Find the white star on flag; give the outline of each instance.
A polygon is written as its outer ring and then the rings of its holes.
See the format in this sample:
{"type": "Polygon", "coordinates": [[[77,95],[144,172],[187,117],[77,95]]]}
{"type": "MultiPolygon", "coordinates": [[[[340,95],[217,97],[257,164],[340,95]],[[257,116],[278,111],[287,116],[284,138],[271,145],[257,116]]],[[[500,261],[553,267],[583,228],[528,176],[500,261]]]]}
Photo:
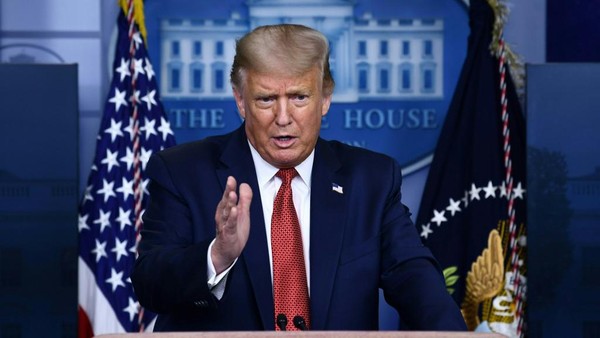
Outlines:
{"type": "Polygon", "coordinates": [[[153,135],[157,135],[157,133],[155,129],[155,126],[156,120],[148,120],[146,117],[145,121],[144,126],[140,128],[140,132],[141,131],[145,132],[145,137],[147,141],[149,137],[153,135]]]}
{"type": "Polygon", "coordinates": [[[161,132],[163,140],[167,140],[166,139],[169,135],[173,135],[173,132],[168,121],[162,117],[161,116],[161,121],[158,131],[161,132]]]}
{"type": "Polygon", "coordinates": [[[141,74],[145,74],[145,72],[143,66],[143,59],[135,59],[133,60],[134,68],[134,78],[137,79],[140,73],[141,74]]]}
{"type": "Polygon", "coordinates": [[[124,82],[123,81],[126,77],[131,75],[129,68],[129,60],[125,60],[124,58],[121,58],[121,63],[119,67],[115,69],[115,72],[119,73],[120,77],[120,82],[124,82]]]}
{"type": "Polygon", "coordinates": [[[122,232],[126,225],[132,226],[131,217],[131,209],[125,210],[123,208],[119,207],[119,214],[116,220],[120,225],[120,229],[122,232]]]}
{"type": "Polygon", "coordinates": [[[106,278],[106,282],[112,285],[112,291],[114,292],[118,286],[120,286],[124,287],[125,285],[122,280],[123,276],[123,272],[119,272],[117,273],[115,269],[111,267],[111,277],[107,279],[106,278]]]}
{"type": "Polygon", "coordinates": [[[481,190],[481,188],[477,188],[474,183],[473,185],[472,183],[470,193],[469,191],[471,201],[475,200],[480,200],[480,198],[479,194],[481,190]]]}
{"type": "Polygon", "coordinates": [[[114,141],[117,137],[118,136],[122,136],[124,135],[121,129],[122,121],[116,122],[115,119],[111,119],[111,125],[109,128],[105,129],[105,133],[107,133],[111,135],[111,142],[115,142],[114,141]]]}
{"type": "Polygon", "coordinates": [[[88,185],[86,188],[84,195],[84,201],[88,201],[86,200],[92,201],[94,200],[92,195],[92,191],[93,187],[92,185],[88,185]]]}
{"type": "Polygon", "coordinates": [[[144,69],[145,69],[148,80],[152,80],[152,78],[155,74],[153,70],[153,68],[149,60],[146,57],[146,63],[144,69]]]}
{"type": "Polygon", "coordinates": [[[460,212],[461,210],[460,206],[460,201],[454,201],[451,197],[449,200],[449,206],[445,209],[451,212],[451,216],[454,216],[456,212],[460,212]]]}
{"type": "Polygon", "coordinates": [[[145,170],[147,164],[153,152],[151,151],[153,150],[147,150],[144,148],[142,148],[140,158],[140,160],[142,164],[142,168],[145,170]]]}
{"type": "Polygon", "coordinates": [[[518,198],[522,199],[524,198],[524,194],[526,190],[522,188],[521,182],[519,182],[516,188],[513,189],[513,192],[514,198],[518,198]]]}
{"type": "Polygon", "coordinates": [[[149,92],[148,93],[140,99],[145,102],[146,102],[147,109],[150,110],[152,109],[152,105],[157,105],[157,103],[154,97],[156,94],[156,90],[153,90],[149,92]]]}
{"type": "MultiPolygon", "coordinates": [[[[145,195],[149,195],[149,191],[147,189],[148,186],[150,181],[149,179],[144,179],[142,182],[142,186],[143,192],[145,195]]],[[[143,214],[143,211],[142,212],[143,214]]]]}
{"type": "Polygon", "coordinates": [[[437,223],[435,224],[439,227],[443,222],[447,221],[446,217],[444,216],[445,212],[444,210],[440,211],[434,210],[434,216],[431,220],[432,223],[437,223]]]}
{"type": "Polygon", "coordinates": [[[79,215],[78,218],[78,228],[79,232],[80,232],[85,229],[86,230],[90,230],[90,228],[87,224],[87,222],[89,215],[79,215]]]}
{"type": "Polygon", "coordinates": [[[100,233],[102,233],[106,227],[110,227],[110,219],[111,211],[104,212],[104,210],[100,210],[100,214],[98,218],[92,222],[95,224],[99,224],[100,226],[100,233]]]}
{"type": "Polygon", "coordinates": [[[133,187],[134,181],[132,180],[127,180],[124,176],[122,179],[122,183],[121,187],[117,188],[116,191],[123,194],[123,199],[127,201],[128,196],[133,196],[134,194],[133,187]]]}
{"type": "Polygon", "coordinates": [[[125,163],[127,164],[127,168],[128,172],[132,168],[135,158],[134,160],[134,155],[132,150],[130,149],[132,148],[126,148],[126,155],[120,158],[120,161],[125,163]]]}
{"type": "Polygon", "coordinates": [[[117,88],[115,88],[115,95],[111,98],[108,101],[115,104],[115,110],[118,112],[121,106],[127,106],[127,102],[125,98],[126,92],[127,91],[122,91],[122,92],[117,88]]]}
{"type": "Polygon", "coordinates": [[[102,189],[98,190],[97,193],[99,194],[103,194],[104,196],[104,202],[105,202],[111,197],[115,197],[116,195],[113,189],[114,183],[115,182],[109,182],[105,179],[103,179],[103,185],[102,189]]]}
{"type": "Polygon", "coordinates": [[[106,242],[100,243],[96,238],[96,245],[94,249],[92,251],[96,256],[96,262],[97,262],[103,257],[107,257],[106,250],[105,252],[106,242]]]}
{"type": "Polygon", "coordinates": [[[462,198],[461,197],[461,201],[462,201],[465,208],[468,207],[469,203],[469,192],[467,191],[466,190],[462,198]]]}
{"type": "Polygon", "coordinates": [[[139,32],[135,32],[132,37],[135,44],[135,48],[138,49],[139,49],[141,44],[143,44],[143,42],[141,36],[139,32]]]}
{"type": "Polygon", "coordinates": [[[106,157],[101,161],[102,164],[106,164],[108,168],[107,171],[110,172],[113,166],[119,166],[118,160],[117,159],[118,153],[117,151],[113,152],[112,153],[110,149],[107,149],[106,153],[106,157]]]}
{"type": "Polygon", "coordinates": [[[116,255],[116,260],[118,263],[123,256],[127,257],[128,255],[126,248],[127,244],[127,240],[120,241],[117,237],[115,241],[115,247],[110,251],[115,253],[116,255]]]}
{"type": "Polygon", "coordinates": [[[420,235],[420,236],[425,238],[426,239],[427,239],[429,234],[433,233],[433,232],[430,227],[430,225],[429,223],[425,225],[422,225],[422,231],[420,235]]]}
{"type": "MultiPolygon", "coordinates": [[[[129,134],[129,138],[132,139],[133,139],[134,135],[133,128],[134,122],[132,118],[129,118],[127,127],[124,128],[123,131],[129,134]]],[[[138,102],[139,102],[139,100],[135,101],[138,102]]]]}
{"type": "Polygon", "coordinates": [[[129,301],[129,305],[122,311],[129,313],[130,322],[131,321],[133,321],[135,317],[135,316],[138,312],[139,305],[137,301],[136,303],[130,296],[129,301]]]}
{"type": "Polygon", "coordinates": [[[487,186],[483,188],[485,194],[484,198],[486,199],[490,197],[494,197],[495,199],[496,195],[495,193],[496,187],[491,183],[493,182],[489,181],[487,186]]]}

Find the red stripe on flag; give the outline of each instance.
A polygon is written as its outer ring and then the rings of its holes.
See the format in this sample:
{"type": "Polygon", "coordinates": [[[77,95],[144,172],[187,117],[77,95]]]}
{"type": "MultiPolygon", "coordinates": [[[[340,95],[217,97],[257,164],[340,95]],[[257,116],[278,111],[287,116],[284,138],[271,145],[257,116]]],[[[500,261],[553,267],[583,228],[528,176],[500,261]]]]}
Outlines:
{"type": "Polygon", "coordinates": [[[78,306],[78,338],[90,338],[94,336],[94,335],[90,320],[85,312],[81,307],[82,306],[78,306]]]}

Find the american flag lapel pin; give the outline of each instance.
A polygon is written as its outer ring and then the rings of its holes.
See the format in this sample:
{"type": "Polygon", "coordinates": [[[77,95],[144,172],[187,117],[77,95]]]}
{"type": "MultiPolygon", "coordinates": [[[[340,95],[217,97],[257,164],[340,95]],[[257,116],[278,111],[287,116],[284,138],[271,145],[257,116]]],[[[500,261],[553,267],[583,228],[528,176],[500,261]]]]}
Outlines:
{"type": "Polygon", "coordinates": [[[332,190],[340,194],[343,194],[343,187],[335,183],[332,183],[332,190]]]}

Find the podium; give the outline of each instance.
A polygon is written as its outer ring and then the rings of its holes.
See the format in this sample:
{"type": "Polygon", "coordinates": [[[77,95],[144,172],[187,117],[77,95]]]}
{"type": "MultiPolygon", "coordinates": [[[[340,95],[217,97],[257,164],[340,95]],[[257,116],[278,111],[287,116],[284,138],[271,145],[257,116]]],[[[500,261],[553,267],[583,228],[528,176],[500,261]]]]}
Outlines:
{"type": "Polygon", "coordinates": [[[264,331],[221,331],[219,332],[174,332],[152,333],[135,333],[99,335],[94,337],[103,338],[243,338],[280,338],[284,337],[289,338],[293,337],[304,338],[505,338],[505,336],[495,333],[455,332],[411,331],[307,331],[303,332],[293,331],[286,332],[264,331]]]}

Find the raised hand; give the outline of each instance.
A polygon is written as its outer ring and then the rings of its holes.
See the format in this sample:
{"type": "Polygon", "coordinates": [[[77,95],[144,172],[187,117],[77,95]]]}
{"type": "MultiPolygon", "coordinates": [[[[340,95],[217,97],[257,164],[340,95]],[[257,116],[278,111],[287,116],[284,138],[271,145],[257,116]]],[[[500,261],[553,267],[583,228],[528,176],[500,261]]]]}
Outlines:
{"type": "Polygon", "coordinates": [[[250,228],[250,206],[253,194],[249,185],[245,183],[240,184],[239,189],[239,197],[237,191],[237,183],[234,177],[229,176],[227,180],[226,187],[221,200],[217,206],[215,215],[216,233],[216,240],[212,247],[211,257],[217,274],[227,269],[241,253],[247,242],[250,228]]]}

